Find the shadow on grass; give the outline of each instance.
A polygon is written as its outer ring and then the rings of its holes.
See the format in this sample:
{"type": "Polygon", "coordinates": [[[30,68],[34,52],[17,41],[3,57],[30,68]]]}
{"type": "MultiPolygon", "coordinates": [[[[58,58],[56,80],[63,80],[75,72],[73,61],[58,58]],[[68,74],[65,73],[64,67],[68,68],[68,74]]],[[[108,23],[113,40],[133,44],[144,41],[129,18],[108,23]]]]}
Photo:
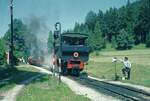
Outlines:
{"type": "MultiPolygon", "coordinates": [[[[32,77],[40,75],[39,76],[47,75],[42,73],[41,73],[37,71],[22,70],[19,70],[16,68],[12,69],[6,69],[0,70],[0,91],[3,90],[7,89],[6,90],[13,87],[13,85],[20,84],[18,85],[23,84],[25,85],[29,83],[25,82],[24,81],[28,80],[32,77]]],[[[36,82],[43,82],[47,80],[48,79],[43,79],[39,81],[36,82]]],[[[32,83],[36,83],[35,81],[33,82],[29,82],[32,83]]]]}

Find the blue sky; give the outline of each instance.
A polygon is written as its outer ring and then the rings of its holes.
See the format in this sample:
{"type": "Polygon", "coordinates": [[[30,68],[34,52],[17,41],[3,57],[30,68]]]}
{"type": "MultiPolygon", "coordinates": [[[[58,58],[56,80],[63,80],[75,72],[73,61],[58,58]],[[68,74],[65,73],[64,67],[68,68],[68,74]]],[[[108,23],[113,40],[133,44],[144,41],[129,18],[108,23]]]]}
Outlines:
{"type": "MultiPolygon", "coordinates": [[[[42,19],[45,23],[48,29],[49,30],[53,30],[53,24],[54,26],[55,22],[60,21],[62,24],[62,29],[64,30],[69,29],[74,27],[75,22],[84,22],[86,14],[91,10],[95,11],[96,13],[100,9],[103,11],[105,11],[111,7],[116,7],[118,8],[126,4],[127,0],[14,0],[14,18],[19,18],[23,20],[29,17],[34,16],[42,19]]],[[[0,0],[0,37],[4,35],[4,34],[8,28],[8,24],[10,23],[9,10],[9,0],[0,0]]]]}

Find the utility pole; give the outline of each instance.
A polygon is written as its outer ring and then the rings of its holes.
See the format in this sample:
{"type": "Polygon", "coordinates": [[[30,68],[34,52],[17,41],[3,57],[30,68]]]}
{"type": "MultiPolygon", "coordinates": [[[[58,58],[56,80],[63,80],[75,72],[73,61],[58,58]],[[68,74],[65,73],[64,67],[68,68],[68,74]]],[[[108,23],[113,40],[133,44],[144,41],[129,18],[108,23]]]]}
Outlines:
{"type": "Polygon", "coordinates": [[[13,55],[14,57],[13,52],[13,46],[14,48],[13,41],[13,0],[10,0],[10,10],[11,24],[11,29],[10,42],[10,65],[12,69],[14,66],[14,61],[13,58],[14,60],[13,55]]]}
{"type": "MultiPolygon", "coordinates": [[[[56,40],[58,40],[59,38],[60,44],[60,53],[61,53],[62,44],[61,39],[61,23],[59,22],[58,21],[55,25],[54,38],[54,54],[56,57],[56,40]]],[[[59,55],[58,64],[60,65],[56,68],[58,68],[59,75],[58,73],[59,85],[61,82],[61,58],[62,54],[60,54],[59,55]]],[[[56,61],[57,61],[57,60],[56,59],[56,61]]]]}
{"type": "Polygon", "coordinates": [[[130,5],[130,0],[127,0],[127,5],[130,5]]]}

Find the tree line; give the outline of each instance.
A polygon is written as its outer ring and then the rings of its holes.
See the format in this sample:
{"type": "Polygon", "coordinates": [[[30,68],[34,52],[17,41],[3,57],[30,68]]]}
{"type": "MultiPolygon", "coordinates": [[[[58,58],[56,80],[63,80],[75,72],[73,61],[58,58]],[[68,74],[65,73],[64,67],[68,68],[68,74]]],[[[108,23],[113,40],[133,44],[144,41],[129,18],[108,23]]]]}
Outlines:
{"type": "MultiPolygon", "coordinates": [[[[83,33],[89,34],[89,38],[87,42],[91,49],[91,51],[100,50],[103,48],[105,48],[108,43],[110,43],[113,48],[121,50],[130,49],[135,45],[141,44],[141,43],[145,44],[146,47],[150,47],[150,0],[139,0],[130,4],[129,0],[128,1],[127,5],[117,9],[118,8],[111,8],[105,12],[102,12],[100,9],[98,13],[91,11],[87,14],[85,18],[85,22],[80,24],[81,23],[75,23],[75,25],[73,29],[68,31],[78,32],[83,33]]],[[[24,23],[19,19],[14,19],[14,53],[15,57],[27,57],[31,55],[31,51],[34,46],[35,51],[38,47],[37,40],[38,42],[36,35],[35,37],[35,33],[37,33],[36,29],[39,29],[37,21],[31,21],[28,25],[24,23]]],[[[4,57],[5,57],[5,51],[9,51],[10,39],[10,26],[9,24],[9,28],[5,34],[4,37],[0,38],[0,65],[2,65],[7,62],[6,61],[4,57]]],[[[49,33],[48,44],[48,48],[50,52],[51,50],[53,45],[52,44],[53,40],[52,31],[50,31],[49,33]]]]}
{"type": "MultiPolygon", "coordinates": [[[[30,29],[30,24],[31,24],[33,27],[32,21],[31,23],[28,25],[24,23],[19,19],[15,19],[13,20],[14,30],[13,28],[14,32],[14,37],[13,35],[14,43],[14,48],[13,46],[14,54],[14,62],[17,66],[18,60],[18,58],[22,58],[23,57],[27,62],[27,58],[31,55],[31,50],[34,48],[35,51],[38,47],[37,41],[37,37],[35,35],[34,31],[33,31],[30,29]]],[[[0,38],[0,66],[2,65],[6,65],[6,52],[9,52],[10,50],[10,33],[11,35],[10,29],[11,29],[9,24],[9,28],[8,29],[2,38],[0,38]]]]}
{"type": "Polygon", "coordinates": [[[130,3],[130,1],[128,0],[127,5],[124,6],[120,8],[111,8],[105,12],[102,12],[100,9],[97,14],[93,11],[91,11],[86,15],[84,23],[78,23],[76,22],[74,27],[72,30],[68,30],[68,32],[76,32],[85,33],[89,35],[89,38],[88,43],[91,49],[91,51],[100,50],[103,48],[105,48],[107,43],[110,43],[112,47],[119,50],[123,50],[130,49],[134,46],[143,43],[141,44],[145,44],[146,47],[150,47],[150,0],[137,0],[136,2],[130,3]]]}

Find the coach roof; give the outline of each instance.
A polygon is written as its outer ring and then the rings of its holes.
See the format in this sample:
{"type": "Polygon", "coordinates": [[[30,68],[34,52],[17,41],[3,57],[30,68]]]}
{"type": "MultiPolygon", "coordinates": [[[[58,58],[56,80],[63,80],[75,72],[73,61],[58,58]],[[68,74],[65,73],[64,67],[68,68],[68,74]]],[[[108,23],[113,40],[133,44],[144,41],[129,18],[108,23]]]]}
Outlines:
{"type": "Polygon", "coordinates": [[[60,35],[63,37],[70,37],[75,38],[73,37],[78,38],[88,38],[88,35],[87,34],[77,33],[64,33],[60,35]]]}

